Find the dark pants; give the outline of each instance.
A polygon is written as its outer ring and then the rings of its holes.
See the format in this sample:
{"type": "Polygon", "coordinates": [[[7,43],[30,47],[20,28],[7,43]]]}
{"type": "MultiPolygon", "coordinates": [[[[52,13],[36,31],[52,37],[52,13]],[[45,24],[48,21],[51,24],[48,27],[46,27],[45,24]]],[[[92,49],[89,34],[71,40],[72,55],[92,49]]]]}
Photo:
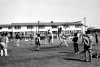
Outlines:
{"type": "Polygon", "coordinates": [[[89,48],[90,48],[90,46],[86,46],[85,44],[84,48],[85,58],[86,61],[91,61],[91,56],[92,58],[91,53],[91,52],[89,48]]]}
{"type": "Polygon", "coordinates": [[[78,47],[78,43],[74,42],[74,51],[75,53],[79,51],[78,47]]]}
{"type": "Polygon", "coordinates": [[[4,51],[5,53],[4,48],[0,42],[0,53],[2,49],[4,54],[4,51]]]}
{"type": "Polygon", "coordinates": [[[40,48],[40,42],[35,42],[35,43],[37,50],[40,48]]]}
{"type": "Polygon", "coordinates": [[[98,39],[96,37],[96,44],[98,44],[98,39]]]}
{"type": "Polygon", "coordinates": [[[0,44],[0,48],[1,50],[5,48],[1,45],[3,44],[0,44]]]}

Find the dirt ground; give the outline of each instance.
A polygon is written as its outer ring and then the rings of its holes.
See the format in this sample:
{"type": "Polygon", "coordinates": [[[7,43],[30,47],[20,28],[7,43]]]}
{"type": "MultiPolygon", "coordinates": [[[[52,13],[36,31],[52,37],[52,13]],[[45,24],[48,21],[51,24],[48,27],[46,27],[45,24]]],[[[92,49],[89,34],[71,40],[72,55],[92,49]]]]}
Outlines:
{"type": "MultiPolygon", "coordinates": [[[[93,57],[92,62],[85,62],[79,58],[81,58],[81,55],[76,55],[73,53],[73,49],[72,45],[67,46],[69,47],[64,46],[60,47],[59,46],[49,47],[47,48],[41,47],[39,51],[35,50],[34,43],[32,42],[20,42],[20,46],[16,46],[15,44],[17,43],[13,42],[9,43],[9,45],[8,52],[9,56],[5,57],[6,56],[0,57],[0,67],[100,67],[100,58],[98,59],[94,58],[93,57]]],[[[51,44],[53,45],[57,44],[57,42],[55,41],[56,43],[55,44],[51,44]]]]}

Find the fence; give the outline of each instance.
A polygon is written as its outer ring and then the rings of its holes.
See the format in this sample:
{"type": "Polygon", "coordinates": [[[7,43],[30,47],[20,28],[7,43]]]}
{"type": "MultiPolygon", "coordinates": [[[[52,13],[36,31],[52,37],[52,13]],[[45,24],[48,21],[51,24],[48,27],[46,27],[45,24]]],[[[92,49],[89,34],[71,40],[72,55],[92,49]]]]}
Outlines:
{"type": "Polygon", "coordinates": [[[100,54],[100,45],[93,45],[92,48],[92,55],[94,55],[95,53],[97,60],[99,58],[100,54]]]}

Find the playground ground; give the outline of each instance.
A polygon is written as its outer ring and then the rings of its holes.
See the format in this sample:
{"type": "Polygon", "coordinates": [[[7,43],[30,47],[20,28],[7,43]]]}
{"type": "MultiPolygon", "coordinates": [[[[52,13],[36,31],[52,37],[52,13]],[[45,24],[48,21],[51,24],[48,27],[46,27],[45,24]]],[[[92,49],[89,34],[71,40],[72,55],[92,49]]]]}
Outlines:
{"type": "MultiPolygon", "coordinates": [[[[92,62],[85,62],[81,59],[80,59],[82,55],[75,55],[73,52],[73,47],[71,42],[69,41],[68,40],[69,44],[69,45],[67,48],[63,43],[61,47],[60,45],[59,47],[60,41],[56,41],[56,39],[52,45],[48,45],[47,43],[43,44],[45,42],[43,41],[41,42],[42,44],[39,51],[35,50],[35,48],[34,41],[25,41],[27,42],[21,41],[19,44],[21,45],[17,46],[16,47],[16,42],[13,41],[9,43],[8,49],[8,53],[10,55],[6,57],[4,56],[0,57],[0,67],[100,67],[100,58],[97,59],[95,58],[92,59],[92,62]]],[[[82,49],[82,45],[79,46],[80,50],[82,49]]]]}

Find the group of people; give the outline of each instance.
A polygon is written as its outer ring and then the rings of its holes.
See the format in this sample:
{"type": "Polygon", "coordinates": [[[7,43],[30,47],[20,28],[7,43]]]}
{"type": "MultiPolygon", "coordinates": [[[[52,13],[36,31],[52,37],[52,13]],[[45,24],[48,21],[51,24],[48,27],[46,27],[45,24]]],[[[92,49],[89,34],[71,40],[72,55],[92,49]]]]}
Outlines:
{"type": "Polygon", "coordinates": [[[79,46],[78,42],[79,36],[78,38],[77,33],[75,33],[73,38],[72,41],[73,41],[74,53],[77,54],[84,53],[84,55],[85,59],[83,60],[87,61],[91,61],[92,57],[92,47],[94,43],[94,38],[95,40],[95,44],[99,43],[98,42],[98,39],[96,37],[98,36],[94,37],[96,36],[92,36],[94,35],[86,32],[85,34],[81,34],[81,37],[80,37],[82,41],[81,44],[85,47],[83,48],[84,50],[80,52],[79,48],[77,47],[79,46]]]}
{"type": "Polygon", "coordinates": [[[3,56],[8,56],[7,48],[8,46],[8,40],[9,42],[7,35],[3,35],[5,34],[1,35],[0,36],[0,55],[3,56]]]}
{"type": "MultiPolygon", "coordinates": [[[[85,57],[85,61],[91,61],[91,56],[92,58],[91,53],[93,42],[93,35],[87,33],[83,34],[81,34],[78,38],[78,33],[74,33],[74,37],[72,38],[74,50],[74,53],[77,54],[81,53],[78,46],[79,46],[78,41],[80,37],[82,41],[81,45],[82,44],[84,47],[84,52],[83,50],[85,57]],[[89,57],[89,59],[86,58],[89,57]],[[87,56],[87,54],[88,54],[88,55],[87,56]]],[[[8,35],[0,35],[0,48],[1,54],[0,55],[3,56],[8,56],[7,49],[8,44],[9,40],[7,36],[8,35]]],[[[40,34],[36,34],[35,40],[35,44],[38,51],[40,48],[40,34]]],[[[65,43],[68,47],[68,45],[66,41],[66,37],[63,35],[61,35],[62,37],[61,36],[60,40],[63,39],[62,43],[63,42],[65,42],[65,43]]],[[[97,33],[96,35],[95,33],[95,37],[96,45],[98,42],[97,33]]],[[[48,35],[48,40],[49,44],[50,42],[52,38],[53,37],[49,37],[48,35]]],[[[47,35],[50,33],[48,30],[47,35]]],[[[59,35],[59,36],[60,36],[60,35],[59,35]]]]}
{"type": "MultiPolygon", "coordinates": [[[[39,33],[38,32],[35,36],[35,44],[38,51],[40,48],[41,43],[40,45],[40,43],[41,37],[39,33]]],[[[52,37],[52,36],[50,32],[50,30],[48,30],[45,37],[47,40],[49,45],[53,44],[51,43],[52,37]]]]}

